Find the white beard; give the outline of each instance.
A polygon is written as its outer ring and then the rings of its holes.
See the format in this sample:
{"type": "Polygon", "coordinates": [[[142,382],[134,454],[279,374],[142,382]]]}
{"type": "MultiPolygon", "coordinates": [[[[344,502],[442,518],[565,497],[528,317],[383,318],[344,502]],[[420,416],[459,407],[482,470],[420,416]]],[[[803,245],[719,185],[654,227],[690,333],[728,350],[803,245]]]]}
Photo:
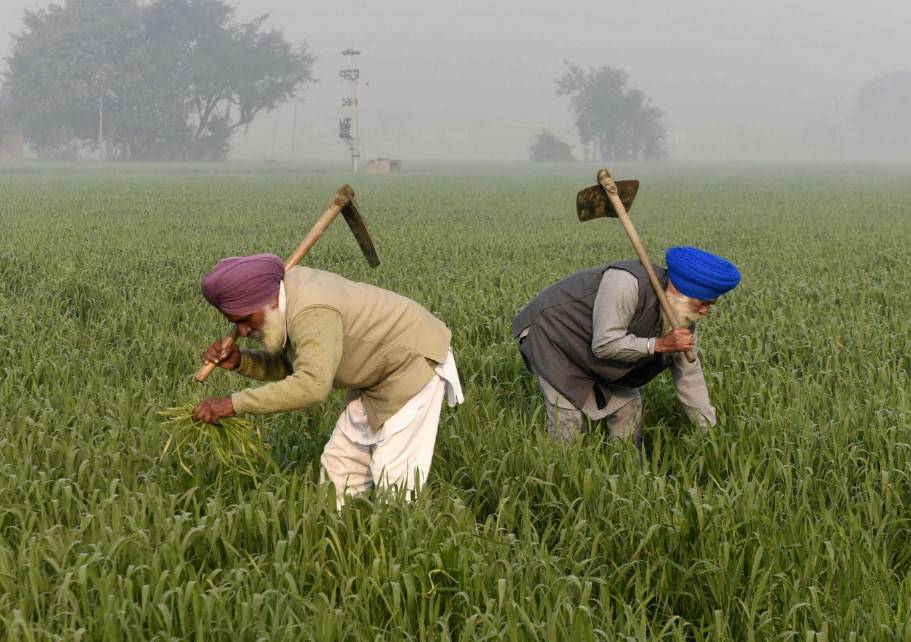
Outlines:
{"type": "MultiPolygon", "coordinates": [[[[692,311],[689,305],[690,298],[676,292],[666,291],[667,298],[671,309],[679,322],[686,328],[691,329],[695,323],[706,316],[692,311]]],[[[662,315],[663,329],[663,334],[667,334],[672,328],[671,322],[662,315]]]]}
{"type": "Polygon", "coordinates": [[[285,344],[286,340],[286,323],[284,315],[280,310],[278,306],[266,308],[264,317],[263,326],[261,330],[250,333],[249,337],[260,342],[267,353],[274,355],[281,351],[285,344]]]}

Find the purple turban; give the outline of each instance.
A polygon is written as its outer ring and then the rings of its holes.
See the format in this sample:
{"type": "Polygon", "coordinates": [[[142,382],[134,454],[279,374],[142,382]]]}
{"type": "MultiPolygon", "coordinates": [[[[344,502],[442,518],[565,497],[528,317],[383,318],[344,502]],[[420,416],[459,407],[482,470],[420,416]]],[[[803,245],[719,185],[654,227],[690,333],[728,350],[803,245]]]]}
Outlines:
{"type": "Polygon", "coordinates": [[[285,272],[282,260],[273,254],[257,254],[249,256],[232,257],[221,260],[215,266],[201,281],[202,293],[208,302],[226,315],[245,316],[272,302],[278,291],[285,272]]]}
{"type": "Polygon", "coordinates": [[[736,287],[740,281],[741,275],[737,268],[729,261],[721,257],[693,247],[672,247],[666,251],[665,256],[669,277],[674,286],[685,296],[701,300],[712,300],[736,287]]]}

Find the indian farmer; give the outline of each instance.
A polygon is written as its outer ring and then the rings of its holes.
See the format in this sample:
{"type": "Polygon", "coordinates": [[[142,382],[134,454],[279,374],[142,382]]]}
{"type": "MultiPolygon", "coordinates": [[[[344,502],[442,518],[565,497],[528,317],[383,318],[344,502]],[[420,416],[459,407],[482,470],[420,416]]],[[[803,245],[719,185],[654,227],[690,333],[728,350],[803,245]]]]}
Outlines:
{"type": "Polygon", "coordinates": [[[689,364],[683,352],[696,349],[696,322],[705,317],[721,295],[735,288],[741,277],[736,267],[724,258],[693,247],[675,247],[666,251],[667,270],[653,266],[674,311],[686,328],[674,330],[661,313],[659,301],[639,260],[626,260],[582,271],[544,289],[513,320],[512,333],[526,362],[538,380],[548,413],[550,435],[556,442],[569,443],[581,433],[584,415],[591,421],[605,419],[609,434],[641,444],[641,388],[669,366],[678,398],[690,420],[706,431],[717,423],[699,360],[689,364]]]}
{"type": "Polygon", "coordinates": [[[408,498],[417,485],[425,481],[431,465],[443,397],[452,406],[464,400],[450,343],[451,333],[445,324],[414,301],[384,289],[352,281],[332,273],[299,266],[285,272],[282,260],[270,253],[223,259],[202,280],[202,296],[236,326],[240,335],[258,341],[261,349],[231,349],[224,355],[220,339],[213,343],[202,358],[248,378],[271,383],[204,400],[194,408],[194,417],[209,424],[239,413],[266,414],[307,408],[323,401],[334,388],[349,390],[347,400],[321,456],[321,479],[333,482],[340,507],[346,494],[357,494],[372,487],[404,489],[408,498]]]}

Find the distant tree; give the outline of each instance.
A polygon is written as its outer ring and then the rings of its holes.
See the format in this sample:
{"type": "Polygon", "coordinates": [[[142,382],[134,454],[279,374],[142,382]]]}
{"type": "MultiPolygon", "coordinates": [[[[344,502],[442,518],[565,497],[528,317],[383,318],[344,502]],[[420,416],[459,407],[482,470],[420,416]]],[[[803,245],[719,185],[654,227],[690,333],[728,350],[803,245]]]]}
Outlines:
{"type": "Polygon", "coordinates": [[[8,112],[9,106],[9,97],[2,87],[0,87],[0,161],[22,158],[24,150],[23,149],[21,138],[17,129],[10,120],[8,112]]]}
{"type": "Polygon", "coordinates": [[[799,134],[799,140],[805,151],[812,156],[829,160],[840,157],[844,154],[847,142],[845,135],[844,123],[832,120],[825,117],[817,117],[811,119],[804,125],[799,134]]]}
{"type": "Polygon", "coordinates": [[[850,120],[856,132],[860,135],[862,148],[877,155],[889,156],[900,155],[907,157],[911,148],[911,71],[905,70],[877,77],[862,85],[856,93],[855,104],[850,120]]]}
{"type": "Polygon", "coordinates": [[[222,0],[66,0],[65,4],[25,13],[23,32],[17,35],[4,80],[10,99],[10,114],[33,149],[46,156],[73,146],[96,147],[100,120],[105,150],[113,157],[139,159],[222,159],[227,155],[232,133],[249,125],[260,112],[274,110],[311,81],[312,57],[304,46],[295,49],[279,32],[264,28],[265,15],[243,24],[231,23],[234,10],[222,0]]]}
{"type": "Polygon", "coordinates": [[[585,70],[572,63],[567,63],[568,70],[556,80],[558,96],[570,96],[570,106],[581,143],[597,151],[604,160],[660,160],[667,156],[665,144],[666,133],[661,121],[664,112],[652,105],[649,97],[639,89],[628,86],[628,74],[621,70],[606,66],[585,70]]]}
{"type": "Polygon", "coordinates": [[[559,139],[545,129],[542,129],[533,142],[530,148],[530,160],[534,162],[573,162],[576,160],[572,152],[571,146],[565,142],[559,139]]]}
{"type": "Polygon", "coordinates": [[[9,112],[10,101],[8,91],[5,87],[0,87],[0,136],[11,130],[13,126],[12,125],[9,112]]]}

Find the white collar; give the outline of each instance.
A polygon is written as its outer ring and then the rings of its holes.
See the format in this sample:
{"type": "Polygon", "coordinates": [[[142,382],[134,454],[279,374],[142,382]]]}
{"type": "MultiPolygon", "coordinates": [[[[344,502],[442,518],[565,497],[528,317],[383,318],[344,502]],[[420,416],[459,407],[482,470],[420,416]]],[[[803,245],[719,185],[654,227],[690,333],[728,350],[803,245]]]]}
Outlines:
{"type": "Polygon", "coordinates": [[[283,315],[285,322],[285,330],[282,348],[286,346],[288,339],[287,301],[283,279],[280,283],[279,296],[279,300],[278,304],[280,313],[283,315]]]}

